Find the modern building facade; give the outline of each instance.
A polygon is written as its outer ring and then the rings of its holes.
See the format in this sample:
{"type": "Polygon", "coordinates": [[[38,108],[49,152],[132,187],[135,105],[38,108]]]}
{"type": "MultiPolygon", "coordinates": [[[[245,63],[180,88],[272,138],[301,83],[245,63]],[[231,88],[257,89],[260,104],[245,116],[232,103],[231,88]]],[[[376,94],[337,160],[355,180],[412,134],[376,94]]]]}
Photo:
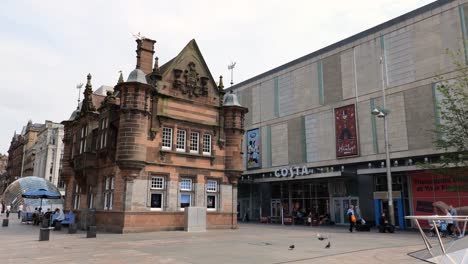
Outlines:
{"type": "Polygon", "coordinates": [[[435,77],[440,75],[447,79],[455,78],[455,67],[445,50],[462,51],[461,61],[467,61],[467,48],[463,40],[467,38],[468,1],[445,1],[437,1],[278,67],[236,85],[231,88],[238,96],[240,103],[250,109],[245,121],[246,131],[243,148],[244,156],[244,172],[239,187],[238,209],[240,218],[248,214],[252,220],[267,216],[272,220],[277,220],[287,215],[295,216],[296,211],[309,212],[317,219],[322,219],[327,215],[337,224],[347,224],[346,210],[350,204],[359,205],[363,218],[372,222],[388,206],[386,166],[391,166],[396,223],[403,229],[410,223],[402,219],[404,215],[434,213],[433,202],[439,201],[459,207],[468,206],[468,193],[452,189],[461,183],[450,177],[438,175],[422,169],[417,163],[437,163],[443,153],[433,146],[435,124],[439,122],[436,105],[441,96],[435,88],[437,84],[435,77]],[[382,90],[385,90],[391,162],[386,164],[383,121],[370,113],[375,108],[382,108],[382,90]]]}
{"type": "Polygon", "coordinates": [[[153,68],[154,40],[143,38],[137,40],[137,66],[125,82],[121,74],[117,85],[104,96],[93,93],[90,74],[88,78],[82,104],[69,120],[63,122],[65,129],[63,167],[62,175],[66,184],[65,210],[73,210],[84,216],[90,210],[95,212],[95,223],[98,229],[113,232],[133,232],[157,230],[175,230],[184,228],[184,208],[190,206],[205,207],[207,211],[207,228],[236,228],[237,183],[242,171],[241,143],[244,131],[244,115],[248,110],[238,104],[235,94],[224,95],[222,79],[216,84],[195,41],[191,40],[178,55],[159,68],[157,56],[153,68]]]}

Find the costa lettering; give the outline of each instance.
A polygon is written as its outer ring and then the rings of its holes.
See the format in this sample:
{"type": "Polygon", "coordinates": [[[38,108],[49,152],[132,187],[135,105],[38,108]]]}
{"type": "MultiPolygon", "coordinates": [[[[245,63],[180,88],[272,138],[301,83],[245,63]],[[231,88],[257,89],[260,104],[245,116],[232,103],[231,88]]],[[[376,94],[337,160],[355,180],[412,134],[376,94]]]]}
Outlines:
{"type": "Polygon", "coordinates": [[[305,166],[301,167],[286,167],[280,168],[275,170],[275,177],[289,177],[293,178],[296,176],[301,176],[308,175],[312,173],[312,171],[309,171],[307,167],[305,166]]]}

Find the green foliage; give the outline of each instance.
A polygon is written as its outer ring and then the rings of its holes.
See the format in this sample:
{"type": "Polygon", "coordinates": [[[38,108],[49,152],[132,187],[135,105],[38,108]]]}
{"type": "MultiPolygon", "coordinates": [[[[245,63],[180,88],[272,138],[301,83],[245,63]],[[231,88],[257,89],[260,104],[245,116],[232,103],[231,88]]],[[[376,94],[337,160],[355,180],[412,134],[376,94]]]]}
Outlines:
{"type": "Polygon", "coordinates": [[[460,167],[468,167],[468,67],[458,59],[462,57],[460,52],[455,52],[447,51],[447,54],[451,57],[453,62],[456,67],[456,77],[447,81],[442,76],[435,78],[438,83],[436,88],[442,97],[436,104],[439,122],[435,124],[437,137],[434,143],[437,148],[446,151],[441,161],[445,165],[460,167]]]}

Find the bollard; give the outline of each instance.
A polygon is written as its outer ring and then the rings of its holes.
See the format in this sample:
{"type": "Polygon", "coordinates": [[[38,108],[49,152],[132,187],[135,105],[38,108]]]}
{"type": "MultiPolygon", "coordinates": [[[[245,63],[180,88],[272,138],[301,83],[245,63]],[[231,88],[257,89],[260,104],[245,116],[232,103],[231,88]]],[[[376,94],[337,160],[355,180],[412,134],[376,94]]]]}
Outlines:
{"type": "Polygon", "coordinates": [[[40,228],[39,241],[48,241],[49,239],[50,229],[48,228],[40,228]]]}
{"type": "Polygon", "coordinates": [[[90,238],[96,238],[96,228],[97,230],[96,226],[89,226],[89,228],[87,232],[87,236],[85,237],[90,238]]]}
{"type": "Polygon", "coordinates": [[[2,225],[3,227],[7,227],[9,222],[9,219],[3,219],[2,225]]]}
{"type": "Polygon", "coordinates": [[[68,231],[69,234],[72,234],[77,233],[77,224],[69,224],[68,231]]]}

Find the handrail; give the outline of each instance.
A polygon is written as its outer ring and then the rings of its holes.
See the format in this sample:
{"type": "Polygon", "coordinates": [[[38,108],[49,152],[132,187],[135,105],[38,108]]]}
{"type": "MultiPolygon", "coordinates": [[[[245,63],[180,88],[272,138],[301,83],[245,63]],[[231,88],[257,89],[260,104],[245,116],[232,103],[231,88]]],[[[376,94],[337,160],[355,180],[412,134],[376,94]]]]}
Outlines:
{"type": "Polygon", "coordinates": [[[464,220],[468,220],[468,216],[448,216],[444,215],[438,216],[430,215],[432,216],[405,216],[406,219],[412,219],[429,220],[445,220],[450,219],[458,220],[460,219],[464,220]]]}
{"type": "MultiPolygon", "coordinates": [[[[461,216],[460,215],[456,216],[445,216],[447,215],[439,216],[433,215],[427,216],[405,216],[405,219],[409,219],[414,220],[419,230],[425,245],[429,253],[434,257],[432,250],[432,246],[429,241],[429,240],[423,230],[419,223],[419,220],[426,220],[432,223],[433,227],[436,227],[438,223],[435,221],[441,220],[443,221],[448,220],[455,221],[464,222],[464,225],[461,234],[465,234],[466,229],[468,221],[468,216],[465,215],[461,216]]],[[[434,230],[437,236],[439,244],[443,254],[446,255],[447,253],[442,241],[440,232],[437,227],[434,230]]]]}

